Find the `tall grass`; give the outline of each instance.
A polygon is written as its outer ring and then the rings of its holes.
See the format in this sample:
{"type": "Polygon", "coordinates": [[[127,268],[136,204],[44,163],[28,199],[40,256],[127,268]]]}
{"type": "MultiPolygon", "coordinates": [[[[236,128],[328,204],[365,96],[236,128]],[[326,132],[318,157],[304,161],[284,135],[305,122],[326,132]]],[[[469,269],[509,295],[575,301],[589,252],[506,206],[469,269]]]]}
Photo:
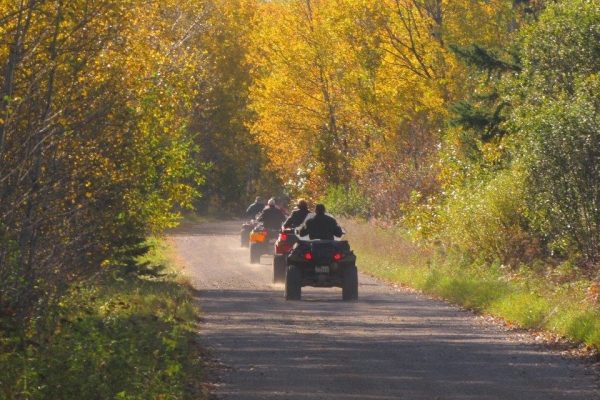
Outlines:
{"type": "Polygon", "coordinates": [[[358,259],[359,270],[390,282],[411,287],[476,311],[500,317],[513,324],[525,328],[545,330],[600,349],[600,312],[597,290],[594,295],[595,284],[566,268],[560,276],[550,276],[542,269],[525,266],[519,270],[506,270],[502,265],[478,263],[455,254],[445,254],[430,247],[422,247],[411,242],[399,228],[381,228],[372,223],[347,220],[343,223],[358,259]]]}
{"type": "Polygon", "coordinates": [[[161,399],[203,399],[200,388],[202,369],[199,350],[195,337],[198,310],[188,288],[178,278],[168,261],[169,255],[165,243],[153,240],[151,253],[139,262],[166,266],[161,275],[152,277],[127,276],[114,272],[104,274],[91,281],[76,286],[53,308],[52,315],[40,315],[32,326],[26,343],[21,343],[3,323],[0,329],[0,399],[126,399],[130,400],[161,399]]]}

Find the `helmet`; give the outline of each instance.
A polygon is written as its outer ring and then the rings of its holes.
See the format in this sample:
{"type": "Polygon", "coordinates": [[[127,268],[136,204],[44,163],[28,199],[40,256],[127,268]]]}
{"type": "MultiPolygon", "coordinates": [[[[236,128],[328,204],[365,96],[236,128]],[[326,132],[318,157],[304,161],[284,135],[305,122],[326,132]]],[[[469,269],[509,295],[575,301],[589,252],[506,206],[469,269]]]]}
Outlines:
{"type": "Polygon", "coordinates": [[[275,198],[272,197],[272,199],[271,197],[268,201],[268,205],[271,206],[276,206],[276,202],[275,198]]]}

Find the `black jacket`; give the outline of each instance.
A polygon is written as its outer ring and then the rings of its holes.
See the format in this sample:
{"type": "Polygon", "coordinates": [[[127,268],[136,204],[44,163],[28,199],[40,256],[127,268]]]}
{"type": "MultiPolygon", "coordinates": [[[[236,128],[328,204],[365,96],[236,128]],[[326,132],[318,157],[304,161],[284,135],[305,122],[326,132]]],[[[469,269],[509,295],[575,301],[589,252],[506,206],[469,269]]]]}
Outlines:
{"type": "Polygon", "coordinates": [[[308,235],[310,239],[334,240],[334,236],[340,237],[343,235],[343,231],[334,218],[324,214],[317,214],[307,219],[299,233],[301,237],[308,235]]]}
{"type": "Polygon", "coordinates": [[[264,227],[268,229],[280,229],[282,224],[286,218],[285,214],[278,208],[274,206],[267,206],[259,216],[258,221],[263,223],[264,227]]]}
{"type": "Polygon", "coordinates": [[[284,223],[284,228],[295,228],[302,225],[307,216],[311,212],[306,208],[295,208],[292,212],[288,219],[284,223]]]}
{"type": "Polygon", "coordinates": [[[254,202],[247,209],[245,215],[249,218],[255,218],[257,214],[259,214],[265,208],[265,204],[254,202]]]}

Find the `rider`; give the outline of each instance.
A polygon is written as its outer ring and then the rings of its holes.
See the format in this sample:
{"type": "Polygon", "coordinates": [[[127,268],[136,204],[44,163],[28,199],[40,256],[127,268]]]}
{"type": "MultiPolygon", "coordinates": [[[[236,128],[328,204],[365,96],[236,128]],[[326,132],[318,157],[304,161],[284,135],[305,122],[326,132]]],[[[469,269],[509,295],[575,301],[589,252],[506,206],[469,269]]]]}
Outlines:
{"type": "Polygon", "coordinates": [[[256,197],[255,201],[248,207],[245,213],[246,217],[254,219],[258,213],[259,214],[265,207],[265,205],[261,197],[256,197]]]}
{"type": "Polygon", "coordinates": [[[325,214],[326,210],[324,204],[317,204],[315,208],[315,215],[307,219],[304,223],[299,232],[300,237],[308,235],[311,240],[317,239],[326,240],[334,240],[335,236],[340,237],[343,235],[343,231],[334,218],[325,214]]]}
{"type": "Polygon", "coordinates": [[[303,199],[299,199],[296,207],[292,212],[283,225],[284,228],[295,228],[299,226],[303,223],[307,216],[310,212],[307,202],[303,199]]]}
{"type": "Polygon", "coordinates": [[[258,217],[258,221],[263,223],[265,228],[275,230],[280,229],[282,224],[286,218],[285,214],[276,206],[276,202],[274,198],[270,198],[267,205],[258,217]]]}

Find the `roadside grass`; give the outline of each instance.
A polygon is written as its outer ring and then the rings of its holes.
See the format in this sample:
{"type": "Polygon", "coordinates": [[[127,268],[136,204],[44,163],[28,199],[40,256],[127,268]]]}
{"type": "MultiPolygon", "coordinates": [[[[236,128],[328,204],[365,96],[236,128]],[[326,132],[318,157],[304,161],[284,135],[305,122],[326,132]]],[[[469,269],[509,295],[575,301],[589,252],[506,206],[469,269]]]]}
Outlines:
{"type": "Polygon", "coordinates": [[[516,326],[529,329],[544,330],[600,350],[600,312],[598,292],[594,293],[595,283],[569,271],[560,277],[525,266],[517,271],[507,271],[500,265],[480,263],[437,252],[430,248],[423,248],[413,243],[397,228],[381,228],[366,222],[348,220],[343,222],[354,250],[357,255],[359,270],[389,282],[413,288],[478,312],[499,317],[516,326]]]}
{"type": "Polygon", "coordinates": [[[160,267],[161,274],[153,277],[142,277],[115,273],[105,273],[93,280],[75,287],[52,309],[50,315],[38,316],[36,326],[32,326],[25,344],[13,334],[0,328],[0,398],[9,400],[16,399],[125,399],[129,400],[164,399],[206,399],[202,389],[202,366],[200,350],[196,340],[198,310],[190,290],[178,276],[167,246],[162,240],[151,239],[151,252],[139,261],[160,267]]]}

